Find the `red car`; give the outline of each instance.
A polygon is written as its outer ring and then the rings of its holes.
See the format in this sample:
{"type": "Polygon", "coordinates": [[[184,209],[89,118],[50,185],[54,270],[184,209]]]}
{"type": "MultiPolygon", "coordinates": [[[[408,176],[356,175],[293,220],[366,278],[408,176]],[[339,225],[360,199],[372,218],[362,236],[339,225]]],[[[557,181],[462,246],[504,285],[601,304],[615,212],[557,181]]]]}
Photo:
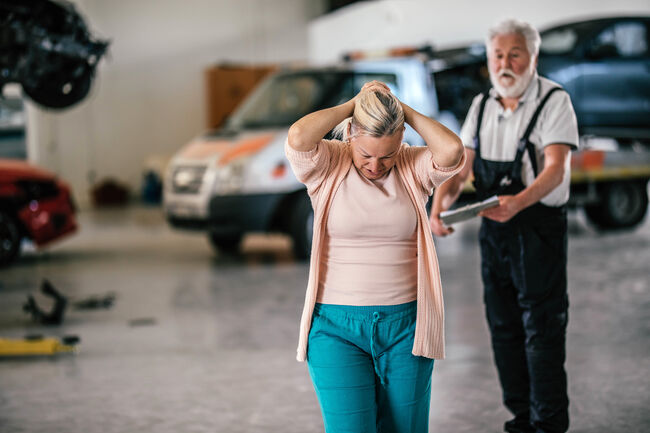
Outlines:
{"type": "Polygon", "coordinates": [[[52,174],[40,168],[18,160],[0,159],[0,267],[9,264],[19,255],[22,240],[26,238],[34,242],[39,248],[52,241],[75,231],[77,227],[75,216],[75,206],[72,199],[69,186],[52,174]]]}

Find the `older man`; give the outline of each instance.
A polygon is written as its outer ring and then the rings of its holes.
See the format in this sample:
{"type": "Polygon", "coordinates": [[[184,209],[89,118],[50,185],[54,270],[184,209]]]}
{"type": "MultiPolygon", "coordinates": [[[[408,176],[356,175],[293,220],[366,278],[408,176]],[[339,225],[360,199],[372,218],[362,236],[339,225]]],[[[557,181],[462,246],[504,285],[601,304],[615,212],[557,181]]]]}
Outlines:
{"type": "Polygon", "coordinates": [[[438,237],[448,235],[454,230],[442,224],[438,213],[449,208],[459,195],[466,180],[473,171],[477,195],[481,199],[497,194],[500,206],[484,211],[479,235],[482,261],[481,270],[484,287],[484,299],[494,355],[506,407],[514,414],[514,418],[504,424],[506,432],[565,432],[568,428],[567,378],[564,368],[568,302],[566,270],[567,258],[567,227],[565,206],[569,195],[570,169],[570,151],[578,145],[577,121],[568,95],[555,83],[537,75],[536,69],[540,40],[539,33],[530,24],[508,19],[491,29],[486,40],[490,77],[493,88],[474,99],[460,134],[466,149],[467,162],[463,171],[436,190],[431,213],[431,228],[438,237]]]}

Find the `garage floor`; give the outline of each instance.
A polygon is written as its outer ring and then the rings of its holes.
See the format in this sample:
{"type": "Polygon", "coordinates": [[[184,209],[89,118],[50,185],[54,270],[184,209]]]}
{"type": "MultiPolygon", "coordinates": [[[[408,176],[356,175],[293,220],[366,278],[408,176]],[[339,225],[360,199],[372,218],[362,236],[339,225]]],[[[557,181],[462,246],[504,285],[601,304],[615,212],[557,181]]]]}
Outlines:
{"type": "MultiPolygon", "coordinates": [[[[215,256],[202,236],[170,231],[157,208],[131,208],[123,210],[82,213],[79,218],[82,231],[45,252],[30,252],[15,266],[0,271],[0,337],[17,338],[29,334],[60,336],[74,334],[82,337],[78,353],[49,358],[0,360],[0,432],[114,433],[121,432],[263,432],[304,433],[324,431],[305,364],[294,361],[298,324],[307,276],[307,264],[293,262],[285,237],[249,236],[245,241],[241,258],[215,256]],[[33,324],[21,308],[28,294],[37,292],[44,277],[74,301],[114,292],[117,298],[112,309],[78,310],[70,308],[62,326],[46,327],[33,324]]],[[[569,281],[571,302],[567,366],[569,377],[573,432],[650,432],[650,221],[634,232],[600,235],[585,223],[581,214],[571,214],[569,281]]],[[[477,223],[462,224],[454,237],[437,242],[446,301],[448,359],[435,363],[430,430],[438,433],[499,432],[508,415],[500,402],[500,393],[488,343],[478,271],[477,223]]],[[[37,297],[37,302],[45,304],[47,298],[37,297]]]]}

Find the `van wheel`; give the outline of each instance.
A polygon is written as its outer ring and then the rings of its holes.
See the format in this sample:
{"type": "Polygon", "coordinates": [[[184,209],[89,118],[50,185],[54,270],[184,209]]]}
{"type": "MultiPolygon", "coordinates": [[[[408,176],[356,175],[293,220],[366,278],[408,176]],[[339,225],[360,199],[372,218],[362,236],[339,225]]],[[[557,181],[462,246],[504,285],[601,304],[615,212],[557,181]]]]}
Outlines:
{"type": "Polygon", "coordinates": [[[229,234],[225,234],[209,232],[208,237],[209,241],[212,247],[215,251],[224,253],[233,254],[238,252],[241,241],[243,237],[242,233],[229,234]]]}
{"type": "Polygon", "coordinates": [[[19,228],[14,218],[5,212],[0,212],[0,266],[6,266],[16,259],[20,251],[21,236],[19,228]]]}
{"type": "Polygon", "coordinates": [[[311,251],[314,215],[310,200],[306,193],[299,195],[293,203],[291,210],[289,233],[293,240],[293,251],[296,258],[302,260],[309,258],[311,251]]]}
{"type": "Polygon", "coordinates": [[[628,182],[617,182],[604,184],[599,192],[601,197],[601,201],[593,205],[585,206],[585,212],[587,217],[594,225],[603,230],[612,229],[619,229],[633,227],[640,223],[644,218],[648,208],[647,181],[636,182],[630,181],[628,182]]]}

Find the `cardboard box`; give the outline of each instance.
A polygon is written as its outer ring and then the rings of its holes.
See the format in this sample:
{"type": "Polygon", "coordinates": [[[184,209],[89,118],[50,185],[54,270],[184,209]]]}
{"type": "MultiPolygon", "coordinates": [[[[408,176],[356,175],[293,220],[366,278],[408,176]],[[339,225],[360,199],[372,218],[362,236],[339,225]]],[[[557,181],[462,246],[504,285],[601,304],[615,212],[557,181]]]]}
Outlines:
{"type": "Polygon", "coordinates": [[[222,125],[227,116],[232,113],[239,104],[255,87],[261,80],[276,69],[276,66],[217,65],[206,69],[204,74],[205,80],[207,111],[206,119],[208,128],[216,128],[222,125]]]}

